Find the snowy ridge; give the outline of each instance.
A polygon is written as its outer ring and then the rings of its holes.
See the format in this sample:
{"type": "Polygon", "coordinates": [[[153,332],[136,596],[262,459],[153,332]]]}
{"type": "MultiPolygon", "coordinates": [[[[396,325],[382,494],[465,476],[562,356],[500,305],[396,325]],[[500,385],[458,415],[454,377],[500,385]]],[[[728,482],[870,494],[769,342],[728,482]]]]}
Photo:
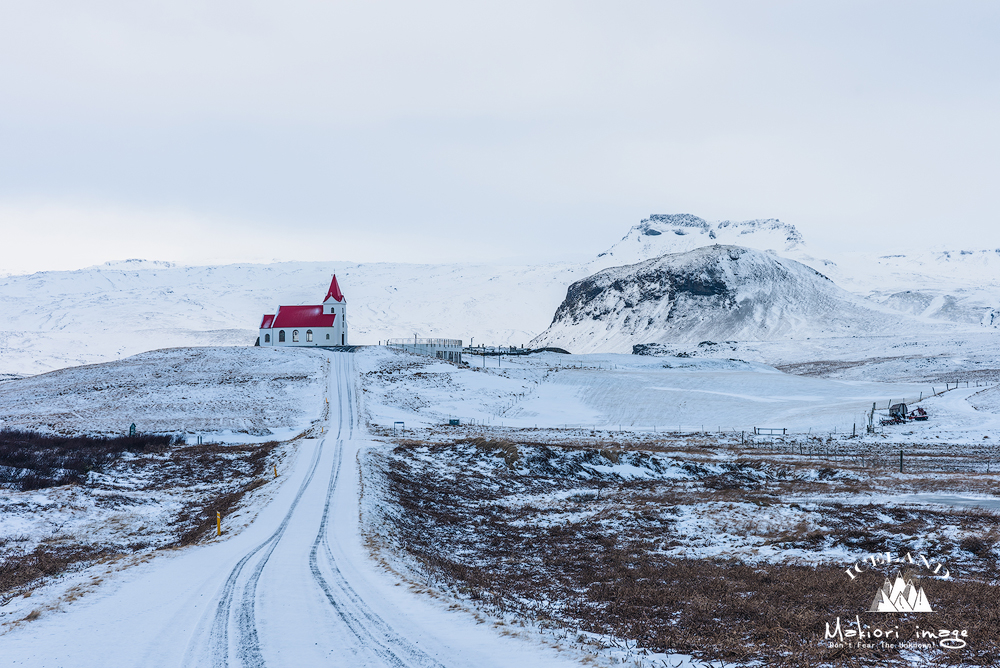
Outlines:
{"type": "Polygon", "coordinates": [[[838,259],[838,263],[827,263],[823,271],[845,288],[896,310],[930,319],[980,325],[992,328],[1000,327],[1000,249],[927,251],[894,254],[850,253],[838,259]]]}
{"type": "MultiPolygon", "coordinates": [[[[551,325],[532,345],[562,346],[576,353],[599,352],[631,352],[633,345],[645,343],[694,342],[709,340],[770,341],[782,339],[852,335],[865,336],[892,333],[908,318],[865,301],[837,287],[829,278],[802,264],[766,253],[734,246],[711,246],[603,271],[571,285],[551,325]]],[[[911,327],[928,327],[924,323],[912,320],[911,327]]]]}
{"type": "Polygon", "coordinates": [[[725,221],[709,222],[691,214],[653,214],[636,225],[617,243],[598,257],[597,268],[632,264],[667,254],[685,252],[701,247],[716,244],[737,245],[762,250],[770,250],[784,254],[804,249],[804,241],[801,234],[794,226],[775,219],[759,219],[743,221],[725,221]]]}

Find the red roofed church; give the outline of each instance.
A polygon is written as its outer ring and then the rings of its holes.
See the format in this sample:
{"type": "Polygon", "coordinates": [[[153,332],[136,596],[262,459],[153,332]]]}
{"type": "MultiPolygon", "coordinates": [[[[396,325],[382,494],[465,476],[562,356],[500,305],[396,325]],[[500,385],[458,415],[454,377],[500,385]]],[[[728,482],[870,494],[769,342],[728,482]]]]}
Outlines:
{"type": "Polygon", "coordinates": [[[347,345],[346,300],[334,275],[324,302],[319,305],[279,306],[274,315],[264,314],[260,327],[259,346],[338,346],[347,345]]]}

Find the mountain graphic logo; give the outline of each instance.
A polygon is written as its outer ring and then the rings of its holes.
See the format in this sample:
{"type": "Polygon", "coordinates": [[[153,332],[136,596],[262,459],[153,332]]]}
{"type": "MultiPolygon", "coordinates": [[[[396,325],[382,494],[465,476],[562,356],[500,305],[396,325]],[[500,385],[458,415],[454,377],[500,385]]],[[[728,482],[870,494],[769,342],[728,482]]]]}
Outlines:
{"type": "Polygon", "coordinates": [[[890,583],[888,577],[877,592],[869,612],[933,612],[930,604],[922,588],[914,585],[911,578],[904,579],[897,571],[894,581],[890,583]]]}

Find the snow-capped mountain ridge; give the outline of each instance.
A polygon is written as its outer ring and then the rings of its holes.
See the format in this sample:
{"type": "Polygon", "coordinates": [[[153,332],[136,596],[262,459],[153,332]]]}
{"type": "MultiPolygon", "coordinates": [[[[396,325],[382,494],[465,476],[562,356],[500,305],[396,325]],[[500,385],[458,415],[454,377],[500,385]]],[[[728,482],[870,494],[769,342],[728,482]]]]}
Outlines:
{"type": "MultiPolygon", "coordinates": [[[[536,345],[558,346],[577,352],[631,352],[633,345],[651,343],[695,343],[706,340],[768,341],[812,337],[882,335],[897,330],[908,317],[859,298],[836,286],[829,278],[807,265],[764,252],[735,246],[717,245],[669,255],[626,266],[606,269],[571,285],[549,328],[532,342],[536,345]]],[[[912,327],[929,327],[928,323],[912,320],[912,327]]]]}
{"type": "Polygon", "coordinates": [[[773,253],[805,264],[828,276],[843,288],[900,312],[928,319],[994,327],[1000,323],[1000,249],[919,251],[888,253],[883,249],[868,251],[853,251],[835,256],[817,257],[808,246],[802,233],[793,225],[774,219],[711,222],[694,215],[685,214],[653,214],[634,225],[621,240],[599,256],[591,266],[594,271],[631,264],[673,253],[680,253],[715,244],[735,245],[773,253]]]}
{"type": "Polygon", "coordinates": [[[804,240],[800,232],[794,226],[775,219],[758,219],[742,221],[722,221],[710,222],[691,214],[653,214],[630,229],[622,239],[608,250],[598,255],[598,267],[603,268],[634,263],[672,253],[683,252],[714,244],[736,245],[762,250],[769,250],[783,254],[804,249],[804,240]]]}

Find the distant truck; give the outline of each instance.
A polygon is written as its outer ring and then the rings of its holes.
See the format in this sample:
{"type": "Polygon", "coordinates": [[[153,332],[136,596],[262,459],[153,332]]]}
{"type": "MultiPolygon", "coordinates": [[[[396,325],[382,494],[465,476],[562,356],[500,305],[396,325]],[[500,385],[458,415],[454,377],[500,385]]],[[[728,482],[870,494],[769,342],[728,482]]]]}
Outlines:
{"type": "Polygon", "coordinates": [[[929,417],[925,410],[920,406],[911,412],[907,413],[907,406],[904,402],[890,405],[888,418],[880,420],[880,424],[884,426],[898,424],[903,424],[909,421],[927,421],[929,417]]]}

